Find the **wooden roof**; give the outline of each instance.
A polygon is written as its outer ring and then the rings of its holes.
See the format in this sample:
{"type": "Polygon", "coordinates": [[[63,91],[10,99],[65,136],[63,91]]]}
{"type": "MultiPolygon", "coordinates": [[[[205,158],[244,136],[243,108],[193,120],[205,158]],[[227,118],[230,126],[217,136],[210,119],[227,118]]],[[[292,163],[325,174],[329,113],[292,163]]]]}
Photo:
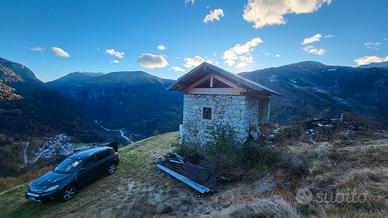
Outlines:
{"type": "Polygon", "coordinates": [[[224,70],[209,63],[204,62],[193,69],[188,73],[179,78],[176,82],[169,87],[169,90],[181,90],[185,91],[193,84],[197,82],[209,74],[217,75],[226,79],[234,83],[238,86],[247,90],[250,92],[254,92],[259,93],[266,92],[270,94],[281,95],[281,94],[260,84],[240,76],[229,72],[224,70]]]}

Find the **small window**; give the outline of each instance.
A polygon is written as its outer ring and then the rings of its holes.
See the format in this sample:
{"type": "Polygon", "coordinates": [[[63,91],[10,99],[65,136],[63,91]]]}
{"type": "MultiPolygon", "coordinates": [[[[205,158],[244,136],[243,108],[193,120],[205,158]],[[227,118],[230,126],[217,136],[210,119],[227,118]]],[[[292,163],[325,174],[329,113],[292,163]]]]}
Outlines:
{"type": "Polygon", "coordinates": [[[209,107],[204,107],[203,110],[203,119],[206,119],[211,120],[212,118],[212,109],[209,107]]]}

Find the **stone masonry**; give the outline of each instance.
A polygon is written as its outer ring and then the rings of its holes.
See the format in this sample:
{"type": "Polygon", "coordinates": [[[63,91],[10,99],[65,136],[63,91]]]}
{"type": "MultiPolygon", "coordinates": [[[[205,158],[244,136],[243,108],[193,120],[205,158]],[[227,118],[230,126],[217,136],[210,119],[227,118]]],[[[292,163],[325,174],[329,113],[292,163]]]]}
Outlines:
{"type": "Polygon", "coordinates": [[[228,126],[234,131],[237,141],[244,142],[248,137],[250,128],[259,126],[259,98],[251,96],[211,95],[201,95],[185,94],[184,97],[183,120],[183,129],[182,136],[183,142],[191,145],[204,147],[211,138],[211,134],[215,127],[222,126],[228,126]],[[212,115],[210,119],[203,119],[203,108],[205,107],[211,108],[212,115]]]}

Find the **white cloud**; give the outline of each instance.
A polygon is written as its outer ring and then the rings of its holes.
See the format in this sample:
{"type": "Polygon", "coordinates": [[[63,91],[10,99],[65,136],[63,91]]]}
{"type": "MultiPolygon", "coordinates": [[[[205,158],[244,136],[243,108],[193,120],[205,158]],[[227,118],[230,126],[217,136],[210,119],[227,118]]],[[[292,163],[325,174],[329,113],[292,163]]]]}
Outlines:
{"type": "Polygon", "coordinates": [[[115,57],[120,59],[124,58],[125,52],[116,51],[116,50],[112,48],[113,49],[109,49],[105,50],[105,52],[103,53],[110,55],[115,56],[115,57]]]}
{"type": "Polygon", "coordinates": [[[254,23],[253,27],[257,29],[263,27],[267,25],[279,25],[284,24],[287,22],[283,15],[290,14],[300,14],[311,13],[319,9],[324,3],[330,4],[332,0],[249,0],[243,12],[243,17],[246,21],[254,23]]]}
{"type": "Polygon", "coordinates": [[[334,38],[337,36],[333,34],[327,34],[329,35],[325,35],[324,38],[327,39],[334,38]]]}
{"type": "Polygon", "coordinates": [[[210,60],[208,60],[199,56],[195,56],[193,57],[188,57],[184,59],[185,63],[184,66],[187,68],[191,68],[199,65],[204,62],[211,63],[213,62],[210,60]]]}
{"type": "Polygon", "coordinates": [[[167,60],[164,56],[151,54],[149,53],[144,53],[139,57],[138,61],[140,65],[146,68],[152,68],[150,69],[157,68],[163,68],[167,66],[168,65],[168,61],[167,60]]]}
{"type": "Polygon", "coordinates": [[[254,38],[249,41],[243,44],[237,44],[228,50],[225,51],[222,58],[224,59],[224,63],[225,63],[230,66],[237,66],[235,67],[240,68],[243,66],[248,66],[246,65],[254,63],[252,53],[255,47],[263,43],[263,41],[259,38],[254,38]]]}
{"type": "Polygon", "coordinates": [[[371,56],[365,56],[354,60],[355,61],[357,66],[369,64],[373,63],[377,63],[384,62],[388,61],[388,56],[383,57],[371,56]]]}
{"type": "Polygon", "coordinates": [[[248,66],[248,63],[242,62],[239,63],[234,67],[239,68],[243,68],[248,66]]]}
{"type": "Polygon", "coordinates": [[[51,49],[53,53],[57,56],[65,58],[69,58],[70,56],[70,54],[61,48],[57,47],[52,47],[51,49]]]}
{"type": "Polygon", "coordinates": [[[307,46],[302,49],[308,53],[318,55],[324,55],[326,52],[326,50],[321,48],[318,48],[314,46],[309,45],[311,46],[307,46]]]}
{"type": "Polygon", "coordinates": [[[376,42],[370,41],[369,42],[365,42],[364,45],[365,47],[369,49],[378,50],[381,43],[380,42],[376,42]]]}
{"type": "Polygon", "coordinates": [[[39,47],[33,47],[28,49],[32,50],[30,51],[41,52],[45,51],[45,49],[40,47],[39,47]]]}
{"type": "Polygon", "coordinates": [[[157,48],[158,50],[162,51],[167,49],[167,47],[165,45],[161,44],[162,45],[158,45],[157,48]]]}
{"type": "Polygon", "coordinates": [[[278,54],[276,54],[275,57],[278,58],[281,56],[278,54]]]}
{"type": "Polygon", "coordinates": [[[121,62],[118,60],[113,60],[111,61],[110,62],[110,63],[115,64],[119,64],[121,62]]]}
{"type": "Polygon", "coordinates": [[[305,38],[301,44],[304,45],[319,41],[321,40],[322,35],[320,34],[315,34],[314,36],[307,38],[305,38]]]}
{"type": "Polygon", "coordinates": [[[169,69],[175,72],[184,72],[185,70],[180,67],[176,66],[172,67],[169,69]]]}
{"type": "Polygon", "coordinates": [[[204,23],[214,22],[215,20],[219,21],[222,16],[223,18],[224,14],[224,13],[222,9],[213,9],[215,10],[211,10],[209,14],[207,14],[203,20],[204,23]]]}

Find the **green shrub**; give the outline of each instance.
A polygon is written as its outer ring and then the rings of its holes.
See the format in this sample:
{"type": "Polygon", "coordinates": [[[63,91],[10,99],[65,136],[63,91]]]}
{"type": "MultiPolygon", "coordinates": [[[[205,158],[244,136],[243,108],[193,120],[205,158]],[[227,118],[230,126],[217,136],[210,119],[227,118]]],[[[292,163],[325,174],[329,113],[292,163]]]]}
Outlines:
{"type": "Polygon", "coordinates": [[[308,163],[301,158],[293,155],[288,155],[278,148],[274,147],[269,147],[265,145],[261,145],[256,142],[250,141],[242,144],[235,141],[235,135],[231,128],[214,128],[216,129],[211,135],[210,143],[202,148],[189,146],[188,144],[177,145],[177,152],[192,163],[200,165],[208,170],[212,176],[211,184],[219,184],[225,181],[236,181],[248,177],[249,177],[248,173],[255,169],[264,170],[272,169],[273,170],[281,168],[287,171],[291,177],[300,177],[308,173],[308,163]]]}
{"type": "Polygon", "coordinates": [[[275,148],[259,145],[254,142],[247,142],[242,144],[236,141],[234,132],[229,128],[218,128],[212,135],[211,143],[206,146],[203,151],[203,161],[201,161],[201,165],[208,169],[212,175],[215,183],[218,183],[224,180],[228,180],[230,181],[242,179],[247,173],[249,171],[253,169],[268,169],[275,165],[280,159],[280,153],[275,148]]]}
{"type": "Polygon", "coordinates": [[[237,151],[240,145],[240,143],[236,142],[235,139],[235,135],[233,131],[230,127],[216,127],[214,131],[211,134],[210,143],[205,147],[206,155],[210,157],[211,158],[217,158],[217,156],[219,156],[227,154],[234,155],[237,151]]]}
{"type": "Polygon", "coordinates": [[[302,135],[303,131],[303,128],[300,126],[295,125],[297,126],[288,127],[281,130],[276,137],[274,141],[274,142],[278,143],[282,143],[287,141],[290,140],[295,140],[299,139],[302,135]]]}
{"type": "Polygon", "coordinates": [[[268,146],[259,145],[253,142],[246,142],[239,148],[240,161],[246,168],[251,169],[251,168],[262,169],[268,168],[276,165],[276,164],[279,160],[280,156],[280,152],[277,149],[268,147],[268,146]]]}
{"type": "Polygon", "coordinates": [[[176,148],[176,152],[182,156],[187,160],[194,164],[198,164],[204,159],[204,155],[202,150],[188,145],[184,143],[182,144],[180,144],[176,145],[177,149],[176,148]]]}
{"type": "Polygon", "coordinates": [[[241,174],[241,166],[239,162],[239,151],[240,143],[238,143],[233,139],[235,139],[233,131],[230,128],[227,127],[223,128],[214,128],[216,129],[212,134],[210,142],[204,149],[204,159],[201,164],[209,170],[213,177],[216,183],[221,180],[227,179],[228,180],[235,180],[239,178],[241,174]]]}

